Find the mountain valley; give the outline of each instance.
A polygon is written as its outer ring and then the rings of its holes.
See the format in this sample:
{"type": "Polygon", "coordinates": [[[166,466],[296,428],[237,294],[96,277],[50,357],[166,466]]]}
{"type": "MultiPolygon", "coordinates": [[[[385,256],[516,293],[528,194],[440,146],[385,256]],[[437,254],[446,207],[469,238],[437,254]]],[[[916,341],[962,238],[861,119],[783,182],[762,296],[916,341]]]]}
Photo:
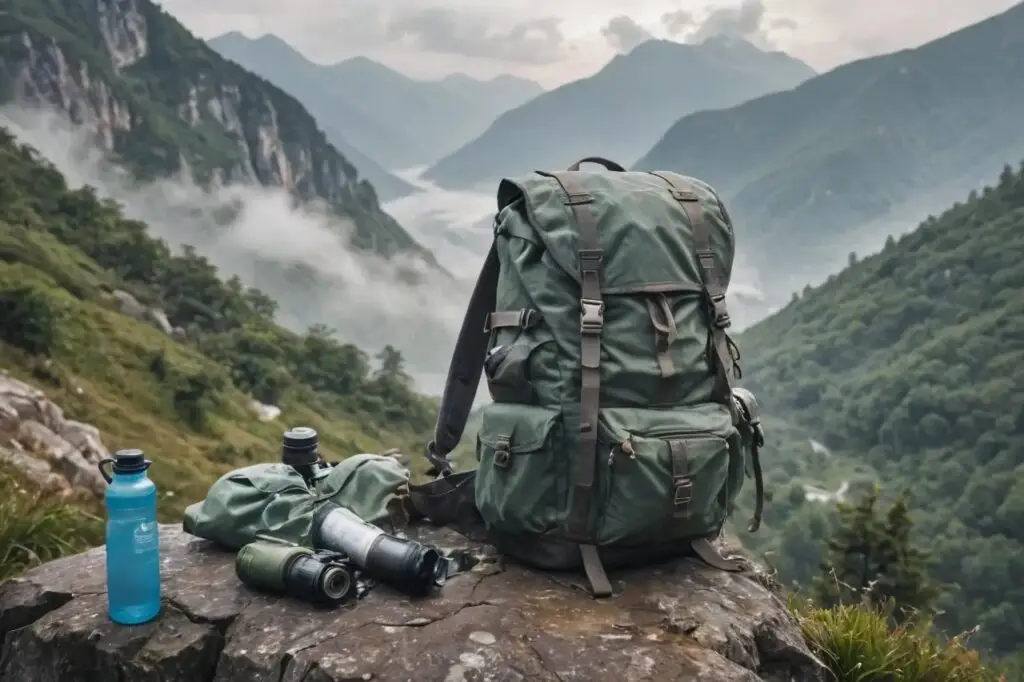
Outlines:
{"type": "MultiPolygon", "coordinates": [[[[938,600],[937,626],[948,636],[966,631],[987,662],[1016,656],[1024,670],[1024,587],[1024,404],[1017,383],[1024,378],[1024,3],[923,45],[817,72],[798,58],[734,35],[714,35],[695,43],[648,38],[591,75],[547,90],[524,76],[413,78],[360,55],[320,64],[274,34],[222,32],[204,42],[152,0],[8,0],[0,16],[0,356],[4,379],[37,387],[74,422],[95,426],[109,449],[141,446],[153,460],[162,520],[178,523],[184,506],[203,497],[211,481],[231,468],[276,459],[281,430],[302,422],[318,429],[328,459],[397,448],[420,478],[448,363],[470,291],[491,240],[498,180],[535,169],[559,169],[588,154],[607,156],[635,169],[672,169],[710,182],[730,211],[739,250],[729,296],[744,385],[756,394],[765,411],[764,475],[769,499],[760,532],[746,532],[754,497],[748,479],[727,530],[801,597],[820,578],[825,547],[840,523],[836,505],[877,492],[885,503],[909,492],[915,542],[930,554],[929,576],[949,587],[938,600]]],[[[0,422],[0,491],[30,488],[36,471],[14,444],[23,426],[0,422]]],[[[46,497],[87,545],[100,542],[97,502],[46,497]]],[[[476,467],[477,411],[455,455],[460,468],[476,467]]],[[[946,682],[926,675],[899,682],[946,682]]]]}

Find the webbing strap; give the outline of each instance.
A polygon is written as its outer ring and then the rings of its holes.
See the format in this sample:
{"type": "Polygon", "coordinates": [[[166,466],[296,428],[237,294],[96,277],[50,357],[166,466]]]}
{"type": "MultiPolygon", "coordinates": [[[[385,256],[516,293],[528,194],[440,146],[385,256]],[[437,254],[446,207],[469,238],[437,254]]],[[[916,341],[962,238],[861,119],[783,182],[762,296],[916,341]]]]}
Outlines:
{"type": "Polygon", "coordinates": [[[695,186],[683,179],[670,177],[650,170],[649,174],[659,178],[668,184],[673,198],[679,203],[686,215],[694,235],[695,248],[701,271],[702,282],[709,302],[711,343],[714,354],[715,376],[714,394],[720,402],[731,405],[731,392],[733,380],[734,366],[728,338],[724,330],[731,325],[725,301],[725,287],[717,269],[709,231],[695,186]]]}
{"type": "MultiPolygon", "coordinates": [[[[571,506],[567,523],[569,535],[585,537],[588,530],[598,457],[597,448],[601,347],[605,305],[603,301],[601,287],[603,256],[598,234],[596,217],[590,206],[594,200],[572,172],[543,173],[555,179],[567,195],[566,205],[570,207],[577,225],[579,244],[578,254],[581,280],[580,317],[581,350],[580,443],[571,506]]],[[[595,547],[591,545],[580,545],[583,562],[595,596],[606,596],[612,592],[595,547]]]]}
{"type": "Polygon", "coordinates": [[[754,473],[755,489],[755,509],[752,517],[748,525],[748,532],[752,533],[758,531],[762,521],[764,502],[764,489],[763,476],[760,458],[760,448],[759,444],[755,442],[752,446],[751,451],[752,464],[754,473]]]}
{"type": "Polygon", "coordinates": [[[600,558],[597,548],[593,545],[581,545],[580,548],[582,561],[585,573],[591,586],[592,592],[595,597],[601,598],[611,596],[614,592],[600,558]]]}
{"type": "Polygon", "coordinates": [[[531,309],[496,311],[489,314],[484,329],[484,333],[489,333],[492,329],[501,328],[513,328],[530,329],[540,322],[542,317],[539,311],[531,309]]]}
{"type": "Polygon", "coordinates": [[[679,338],[673,311],[665,294],[658,294],[647,299],[647,305],[651,323],[655,330],[655,345],[656,357],[662,378],[670,378],[677,373],[670,352],[671,345],[679,338]]]}
{"type": "Polygon", "coordinates": [[[480,382],[489,338],[487,334],[481,332],[496,304],[496,293],[499,270],[499,261],[496,245],[493,241],[473,290],[453,353],[439,410],[433,440],[427,445],[426,456],[438,473],[445,476],[451,474],[453,470],[447,456],[458,444],[462,437],[480,382]]]}
{"type": "Polygon", "coordinates": [[[739,557],[724,557],[714,546],[710,541],[704,538],[691,541],[691,547],[696,555],[705,563],[717,569],[729,572],[739,572],[744,569],[742,561],[739,557]]]}
{"type": "Polygon", "coordinates": [[[685,518],[689,512],[689,506],[692,501],[693,485],[689,465],[688,449],[685,441],[681,440],[667,440],[671,461],[673,477],[673,494],[672,505],[674,518],[685,518]]]}

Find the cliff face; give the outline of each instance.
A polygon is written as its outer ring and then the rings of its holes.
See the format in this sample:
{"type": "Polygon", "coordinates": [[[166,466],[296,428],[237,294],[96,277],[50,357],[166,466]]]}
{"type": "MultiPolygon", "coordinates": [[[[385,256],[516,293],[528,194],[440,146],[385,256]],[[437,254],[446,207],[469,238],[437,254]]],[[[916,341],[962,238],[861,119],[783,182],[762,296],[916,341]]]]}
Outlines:
{"type": "Polygon", "coordinates": [[[314,119],[294,98],[217,54],[149,0],[13,0],[0,16],[0,102],[53,106],[95,132],[97,142],[141,179],[171,174],[186,166],[201,181],[215,183],[250,183],[287,188],[300,202],[324,202],[334,213],[354,223],[356,245],[389,255],[400,251],[428,253],[380,208],[375,190],[327,140],[314,119]]]}

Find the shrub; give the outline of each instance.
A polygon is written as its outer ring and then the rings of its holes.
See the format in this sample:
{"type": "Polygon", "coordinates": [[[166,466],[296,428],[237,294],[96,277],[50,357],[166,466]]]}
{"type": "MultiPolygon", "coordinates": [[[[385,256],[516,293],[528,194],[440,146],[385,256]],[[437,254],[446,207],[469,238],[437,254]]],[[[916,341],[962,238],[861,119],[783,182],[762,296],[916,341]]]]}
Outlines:
{"type": "Polygon", "coordinates": [[[219,376],[199,373],[194,374],[184,374],[175,378],[173,394],[173,404],[175,411],[181,420],[195,431],[205,431],[208,426],[208,412],[221,401],[220,391],[224,388],[224,383],[219,376]]]}
{"type": "Polygon", "coordinates": [[[0,319],[3,323],[0,327],[0,332],[2,340],[33,355],[50,355],[56,347],[62,315],[61,305],[41,285],[31,282],[0,282],[0,319]]]}

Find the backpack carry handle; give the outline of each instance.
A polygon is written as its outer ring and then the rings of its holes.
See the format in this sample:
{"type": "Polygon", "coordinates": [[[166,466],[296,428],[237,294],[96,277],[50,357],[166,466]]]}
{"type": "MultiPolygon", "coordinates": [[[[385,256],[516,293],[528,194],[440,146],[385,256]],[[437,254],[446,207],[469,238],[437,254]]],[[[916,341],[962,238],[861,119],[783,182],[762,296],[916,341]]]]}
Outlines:
{"type": "Polygon", "coordinates": [[[585,163],[594,163],[602,166],[609,171],[618,172],[627,172],[624,167],[617,163],[601,157],[585,157],[568,167],[566,171],[579,171],[582,164],[585,163]]]}

